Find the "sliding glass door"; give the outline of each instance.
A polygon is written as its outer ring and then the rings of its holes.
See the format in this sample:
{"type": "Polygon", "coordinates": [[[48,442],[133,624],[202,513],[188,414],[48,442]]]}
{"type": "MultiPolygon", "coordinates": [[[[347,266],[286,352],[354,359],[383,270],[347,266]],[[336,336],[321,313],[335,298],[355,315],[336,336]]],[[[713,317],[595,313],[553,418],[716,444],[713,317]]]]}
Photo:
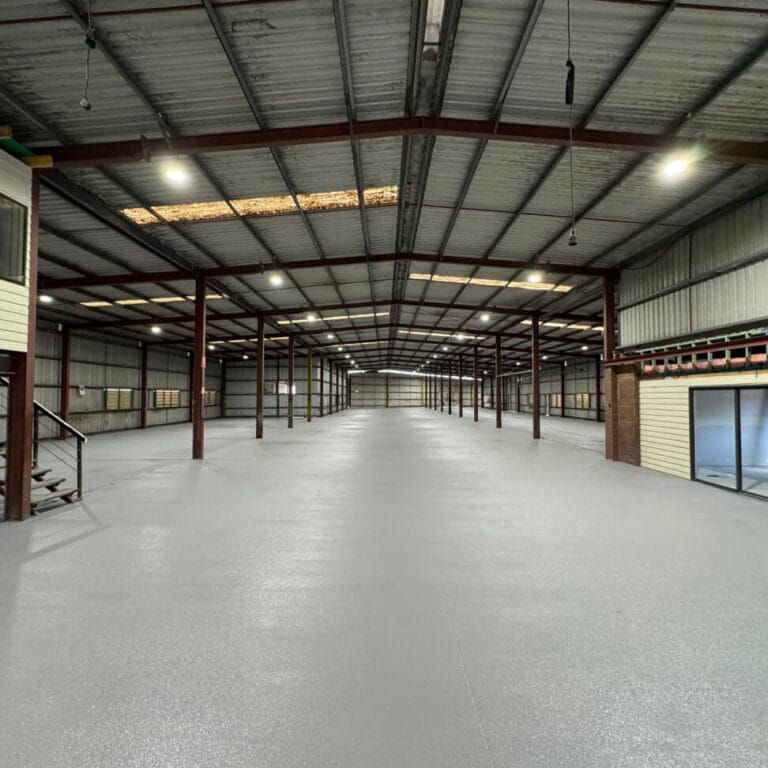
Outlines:
{"type": "Polygon", "coordinates": [[[768,498],[768,387],[703,388],[691,390],[691,408],[692,470],[693,478],[711,484],[768,498]]]}
{"type": "Polygon", "coordinates": [[[738,485],[736,411],[736,389],[718,389],[710,388],[693,390],[693,422],[694,478],[716,485],[737,490],[738,485]]]}
{"type": "Polygon", "coordinates": [[[740,428],[742,483],[742,489],[747,492],[768,498],[768,388],[745,389],[739,390],[740,406],[740,428]]]}

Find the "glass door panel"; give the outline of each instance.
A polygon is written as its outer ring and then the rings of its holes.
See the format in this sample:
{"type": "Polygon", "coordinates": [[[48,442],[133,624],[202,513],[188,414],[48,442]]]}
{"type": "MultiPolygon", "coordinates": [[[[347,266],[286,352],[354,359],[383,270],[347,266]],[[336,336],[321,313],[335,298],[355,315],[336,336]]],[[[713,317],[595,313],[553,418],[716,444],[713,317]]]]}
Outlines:
{"type": "Polygon", "coordinates": [[[740,430],[742,465],[742,491],[766,497],[768,498],[768,388],[746,389],[740,390],[740,430]]]}
{"type": "Polygon", "coordinates": [[[694,477],[699,480],[731,489],[738,489],[738,479],[736,429],[736,391],[732,389],[702,389],[693,391],[694,447],[695,464],[694,477]]]}

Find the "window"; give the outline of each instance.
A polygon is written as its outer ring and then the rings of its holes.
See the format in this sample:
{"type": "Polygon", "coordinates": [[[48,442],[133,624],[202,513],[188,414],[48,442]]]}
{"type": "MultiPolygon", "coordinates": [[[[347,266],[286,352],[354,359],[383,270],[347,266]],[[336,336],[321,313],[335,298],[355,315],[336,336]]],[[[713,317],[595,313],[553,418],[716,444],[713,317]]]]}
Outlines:
{"type": "Polygon", "coordinates": [[[0,194],[0,279],[11,281],[17,283],[24,284],[26,275],[26,247],[27,211],[26,207],[0,194]]]}
{"type": "Polygon", "coordinates": [[[575,408],[588,410],[590,406],[590,397],[589,393],[576,393],[574,396],[575,408]]]}
{"type": "Polygon", "coordinates": [[[108,388],[104,390],[105,396],[105,410],[109,411],[118,410],[130,410],[132,403],[132,389],[116,388],[108,388]]]}
{"type": "Polygon", "coordinates": [[[550,395],[550,404],[552,408],[557,408],[561,407],[562,403],[562,398],[561,394],[557,393],[557,394],[554,393],[550,395]]]}
{"type": "Polygon", "coordinates": [[[180,406],[180,390],[160,389],[154,390],[154,408],[175,408],[180,406]]]}
{"type": "Polygon", "coordinates": [[[211,390],[204,390],[204,406],[213,406],[218,405],[219,399],[219,392],[211,390]]]}

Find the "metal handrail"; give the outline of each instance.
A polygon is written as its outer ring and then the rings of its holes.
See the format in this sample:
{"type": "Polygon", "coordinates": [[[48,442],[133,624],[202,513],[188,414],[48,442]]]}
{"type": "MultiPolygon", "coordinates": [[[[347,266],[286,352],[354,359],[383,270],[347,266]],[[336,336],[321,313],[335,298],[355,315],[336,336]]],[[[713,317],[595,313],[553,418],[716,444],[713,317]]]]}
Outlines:
{"type": "MultiPolygon", "coordinates": [[[[39,430],[39,417],[42,415],[52,420],[62,430],[76,439],[76,465],[78,498],[82,498],[84,487],[83,464],[83,445],[87,443],[87,437],[63,419],[37,401],[33,401],[33,466],[38,466],[39,446],[40,441],[39,430]]],[[[0,376],[0,384],[7,386],[11,383],[6,377],[0,376]]]]}

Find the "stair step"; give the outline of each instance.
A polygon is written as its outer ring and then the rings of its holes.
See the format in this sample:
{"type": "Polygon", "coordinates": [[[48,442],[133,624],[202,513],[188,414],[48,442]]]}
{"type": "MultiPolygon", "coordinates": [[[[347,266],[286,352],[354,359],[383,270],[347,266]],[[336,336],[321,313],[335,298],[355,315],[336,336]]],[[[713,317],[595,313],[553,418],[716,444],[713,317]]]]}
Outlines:
{"type": "Polygon", "coordinates": [[[37,510],[38,508],[58,499],[70,504],[77,494],[77,489],[64,489],[55,491],[44,496],[33,497],[31,501],[31,506],[33,510],[37,510]]]}
{"type": "MultiPolygon", "coordinates": [[[[51,472],[51,469],[46,469],[40,468],[32,471],[31,476],[33,482],[32,488],[47,486],[48,483],[53,483],[57,484],[63,481],[59,480],[45,480],[46,475],[51,472]],[[42,483],[42,485],[35,485],[34,483],[42,483]]],[[[0,492],[4,489],[5,481],[4,477],[0,475],[0,492]]]]}
{"type": "Polygon", "coordinates": [[[65,482],[65,478],[46,478],[36,482],[32,483],[31,490],[37,490],[35,489],[45,488],[51,491],[55,491],[59,485],[63,482],[65,482]]]}
{"type": "Polygon", "coordinates": [[[33,480],[37,481],[42,479],[45,475],[52,471],[50,468],[46,469],[42,468],[36,468],[32,470],[31,476],[33,480]]]}

